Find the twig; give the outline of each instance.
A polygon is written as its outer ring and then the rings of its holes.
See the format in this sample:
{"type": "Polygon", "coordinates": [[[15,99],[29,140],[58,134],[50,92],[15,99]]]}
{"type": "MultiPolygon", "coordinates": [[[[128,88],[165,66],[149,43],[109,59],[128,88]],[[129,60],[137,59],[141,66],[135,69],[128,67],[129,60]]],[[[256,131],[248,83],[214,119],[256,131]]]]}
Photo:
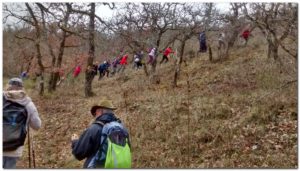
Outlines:
{"type": "Polygon", "coordinates": [[[283,88],[284,88],[293,83],[297,83],[298,80],[290,80],[292,81],[288,81],[288,82],[284,84],[279,87],[275,88],[276,91],[274,91],[267,93],[259,98],[258,101],[261,100],[267,96],[273,94],[278,91],[282,89],[283,88]]]}

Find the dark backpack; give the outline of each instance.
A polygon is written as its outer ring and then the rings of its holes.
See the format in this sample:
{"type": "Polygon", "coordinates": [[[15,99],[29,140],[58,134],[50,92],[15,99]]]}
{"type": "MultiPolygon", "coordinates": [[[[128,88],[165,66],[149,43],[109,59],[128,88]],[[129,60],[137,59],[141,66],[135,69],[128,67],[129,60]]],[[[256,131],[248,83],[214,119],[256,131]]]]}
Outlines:
{"type": "Polygon", "coordinates": [[[12,151],[23,145],[25,141],[27,133],[26,124],[27,119],[28,115],[25,106],[23,106],[17,103],[7,100],[3,95],[3,151],[12,151]]]}
{"type": "Polygon", "coordinates": [[[99,121],[96,121],[95,124],[99,124],[102,128],[100,147],[95,155],[92,159],[88,166],[88,168],[131,168],[131,152],[130,147],[129,136],[128,132],[124,126],[120,123],[116,121],[111,122],[105,124],[99,121]]]}

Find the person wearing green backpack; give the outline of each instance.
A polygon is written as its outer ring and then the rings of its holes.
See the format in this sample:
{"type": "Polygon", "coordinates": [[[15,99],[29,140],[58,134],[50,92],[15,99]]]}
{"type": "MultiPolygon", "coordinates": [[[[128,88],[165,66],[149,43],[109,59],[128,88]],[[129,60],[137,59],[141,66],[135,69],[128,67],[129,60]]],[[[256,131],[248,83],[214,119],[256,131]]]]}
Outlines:
{"type": "Polygon", "coordinates": [[[131,168],[131,153],[129,135],[128,131],[114,113],[115,108],[110,100],[102,100],[99,105],[94,105],[91,109],[91,113],[96,120],[83,132],[79,138],[76,134],[73,134],[71,139],[72,141],[72,153],[76,159],[81,160],[86,159],[83,168],[131,168]]]}

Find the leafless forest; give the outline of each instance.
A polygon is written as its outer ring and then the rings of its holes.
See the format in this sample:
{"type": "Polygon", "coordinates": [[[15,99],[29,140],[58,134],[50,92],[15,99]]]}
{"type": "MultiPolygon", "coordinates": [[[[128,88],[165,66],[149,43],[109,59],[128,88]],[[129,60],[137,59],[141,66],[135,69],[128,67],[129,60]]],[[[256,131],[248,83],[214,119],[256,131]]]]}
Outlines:
{"type": "MultiPolygon", "coordinates": [[[[70,3],[3,3],[2,16],[3,28],[3,86],[10,77],[18,76],[25,71],[29,74],[24,82],[28,93],[36,104],[43,123],[42,129],[32,135],[33,141],[34,158],[37,168],[82,168],[82,161],[75,160],[71,153],[70,140],[72,133],[81,133],[89,124],[92,118],[88,112],[92,104],[97,103],[103,96],[112,99],[118,108],[116,113],[128,128],[132,141],[132,159],[134,168],[298,168],[297,143],[298,99],[297,95],[298,31],[298,3],[227,3],[223,5],[216,3],[171,3],[167,2],[157,3],[70,3]],[[98,80],[98,75],[94,75],[92,71],[93,64],[99,64],[105,61],[113,61],[115,57],[128,54],[128,65],[121,71],[98,80]],[[134,54],[144,51],[144,60],[142,68],[134,69],[134,54]],[[199,52],[199,34],[204,31],[206,35],[207,52],[199,52]],[[164,50],[171,46],[175,53],[170,55],[169,62],[160,64],[164,50]],[[149,49],[153,47],[157,48],[157,60],[147,64],[149,49]],[[78,77],[73,78],[73,70],[78,65],[82,65],[82,70],[78,77]],[[242,35],[245,30],[250,30],[249,39],[246,44],[242,35]],[[222,46],[219,39],[221,32],[225,35],[222,46]],[[110,13],[109,17],[101,14],[110,13]]],[[[28,168],[28,148],[18,163],[17,168],[28,168]]]]}

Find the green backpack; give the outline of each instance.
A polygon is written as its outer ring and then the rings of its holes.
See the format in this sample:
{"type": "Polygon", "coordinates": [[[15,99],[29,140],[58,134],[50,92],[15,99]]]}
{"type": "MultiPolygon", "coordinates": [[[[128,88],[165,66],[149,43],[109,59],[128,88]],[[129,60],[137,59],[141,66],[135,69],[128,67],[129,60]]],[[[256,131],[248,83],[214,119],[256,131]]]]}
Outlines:
{"type": "Polygon", "coordinates": [[[102,131],[100,148],[89,164],[87,168],[123,168],[123,169],[127,168],[131,168],[131,152],[129,142],[129,136],[128,132],[124,126],[120,123],[116,121],[105,124],[101,123],[103,122],[96,121],[95,123],[103,126],[102,131]]]}

